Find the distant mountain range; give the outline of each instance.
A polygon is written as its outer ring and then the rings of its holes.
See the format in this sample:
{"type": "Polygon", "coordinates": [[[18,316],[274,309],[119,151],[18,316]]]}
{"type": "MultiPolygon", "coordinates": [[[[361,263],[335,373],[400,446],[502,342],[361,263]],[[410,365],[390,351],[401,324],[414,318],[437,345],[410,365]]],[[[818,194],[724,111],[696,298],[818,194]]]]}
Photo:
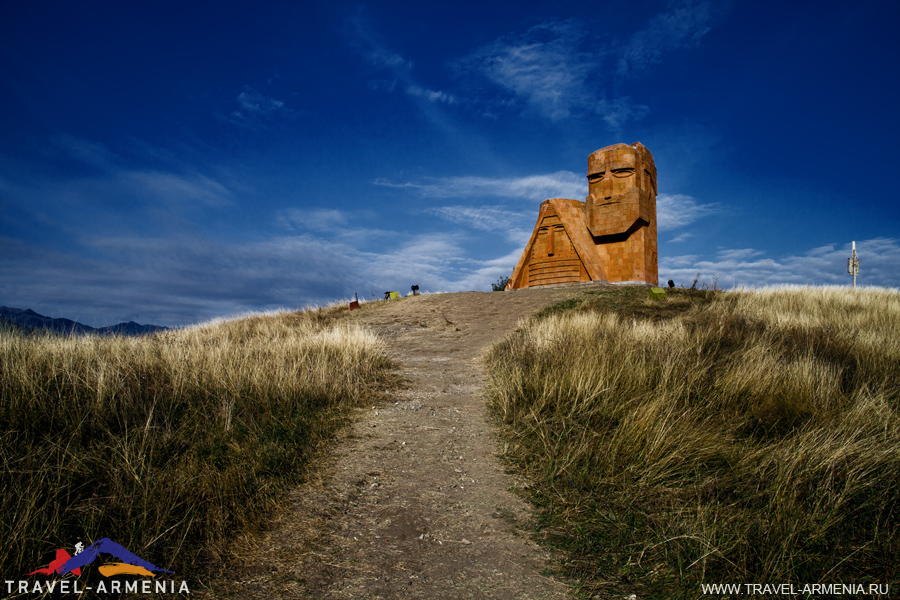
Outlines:
{"type": "Polygon", "coordinates": [[[112,335],[140,335],[167,330],[167,327],[152,325],[142,325],[132,321],[111,326],[96,328],[84,325],[70,319],[45,317],[29,309],[21,309],[2,306],[0,310],[0,326],[26,333],[33,330],[44,329],[63,334],[73,334],[80,335],[91,334],[103,336],[112,335]]]}

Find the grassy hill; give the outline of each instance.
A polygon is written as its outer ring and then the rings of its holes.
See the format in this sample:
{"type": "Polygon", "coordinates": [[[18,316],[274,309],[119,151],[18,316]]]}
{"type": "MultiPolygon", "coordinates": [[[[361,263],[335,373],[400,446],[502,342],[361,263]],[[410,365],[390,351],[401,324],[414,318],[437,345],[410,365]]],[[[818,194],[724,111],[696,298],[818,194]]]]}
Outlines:
{"type": "Polygon", "coordinates": [[[0,520],[0,569],[10,580],[47,565],[58,547],[72,548],[76,541],[109,537],[140,556],[187,579],[213,572],[229,546],[243,534],[260,526],[286,486],[302,478],[306,463],[347,419],[352,407],[372,400],[389,380],[391,367],[380,341],[367,331],[338,323],[336,309],[255,316],[134,338],[38,336],[0,329],[0,520]]]}
{"type": "MultiPolygon", "coordinates": [[[[584,595],[697,598],[701,583],[900,583],[900,292],[869,289],[804,288],[732,292],[673,290],[664,301],[649,301],[645,287],[594,289],[544,310],[488,353],[489,399],[505,438],[507,458],[531,480],[528,495],[537,508],[540,537],[564,550],[564,570],[582,582],[584,595]]],[[[371,333],[344,323],[344,308],[255,316],[134,338],[40,336],[0,328],[0,532],[0,569],[11,579],[48,564],[56,548],[108,536],[143,558],[188,578],[213,576],[237,539],[262,526],[286,488],[301,479],[311,459],[360,403],[370,404],[394,378],[382,343],[371,333]]]]}
{"type": "Polygon", "coordinates": [[[802,288],[731,292],[673,291],[662,302],[650,302],[644,289],[589,293],[546,310],[489,353],[490,401],[507,439],[507,457],[534,482],[528,494],[539,510],[541,537],[565,550],[567,572],[583,581],[585,593],[638,590],[638,598],[700,597],[700,583],[900,583],[900,295],[896,291],[836,288],[802,288]]]}

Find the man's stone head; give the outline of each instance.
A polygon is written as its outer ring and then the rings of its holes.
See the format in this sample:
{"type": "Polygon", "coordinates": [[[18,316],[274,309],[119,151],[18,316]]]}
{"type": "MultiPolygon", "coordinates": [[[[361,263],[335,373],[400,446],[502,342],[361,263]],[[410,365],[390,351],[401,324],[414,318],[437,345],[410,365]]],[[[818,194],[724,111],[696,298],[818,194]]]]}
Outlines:
{"type": "Polygon", "coordinates": [[[629,145],[620,143],[597,150],[588,156],[588,168],[589,194],[586,199],[585,212],[589,230],[596,237],[628,233],[640,220],[647,224],[655,218],[656,170],[652,155],[640,142],[629,145]]]}

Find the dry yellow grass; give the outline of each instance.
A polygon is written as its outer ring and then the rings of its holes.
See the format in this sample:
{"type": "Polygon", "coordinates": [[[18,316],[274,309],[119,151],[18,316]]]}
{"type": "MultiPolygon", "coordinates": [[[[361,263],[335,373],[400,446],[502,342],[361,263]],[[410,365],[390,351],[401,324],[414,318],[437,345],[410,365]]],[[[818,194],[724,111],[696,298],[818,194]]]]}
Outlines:
{"type": "Polygon", "coordinates": [[[592,585],[629,583],[661,597],[695,597],[700,582],[810,582],[829,581],[898,583],[900,554],[900,293],[890,289],[794,288],[710,293],[678,291],[659,304],[650,303],[642,289],[612,303],[596,295],[530,323],[490,353],[492,407],[505,427],[510,458],[536,481],[533,497],[546,524],[566,532],[555,539],[570,551],[569,571],[592,585]]]}
{"type": "Polygon", "coordinates": [[[187,575],[214,570],[228,542],[242,532],[260,525],[286,485],[301,478],[304,465],[347,418],[350,408],[371,399],[388,380],[390,364],[378,339],[361,329],[342,325],[332,317],[339,309],[248,316],[139,338],[115,338],[0,335],[0,539],[0,570],[9,577],[46,565],[56,547],[72,546],[78,537],[89,541],[108,536],[154,563],[187,575]]]}

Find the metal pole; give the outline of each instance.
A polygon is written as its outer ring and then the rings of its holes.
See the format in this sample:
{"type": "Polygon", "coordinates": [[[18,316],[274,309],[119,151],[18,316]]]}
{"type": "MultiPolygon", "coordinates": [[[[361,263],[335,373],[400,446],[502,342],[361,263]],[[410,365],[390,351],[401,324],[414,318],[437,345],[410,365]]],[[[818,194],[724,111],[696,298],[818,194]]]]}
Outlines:
{"type": "Polygon", "coordinates": [[[855,240],[852,243],[852,256],[848,260],[848,273],[852,275],[853,279],[853,284],[854,290],[856,287],[856,281],[859,269],[859,261],[856,254],[856,249],[855,240]]]}

